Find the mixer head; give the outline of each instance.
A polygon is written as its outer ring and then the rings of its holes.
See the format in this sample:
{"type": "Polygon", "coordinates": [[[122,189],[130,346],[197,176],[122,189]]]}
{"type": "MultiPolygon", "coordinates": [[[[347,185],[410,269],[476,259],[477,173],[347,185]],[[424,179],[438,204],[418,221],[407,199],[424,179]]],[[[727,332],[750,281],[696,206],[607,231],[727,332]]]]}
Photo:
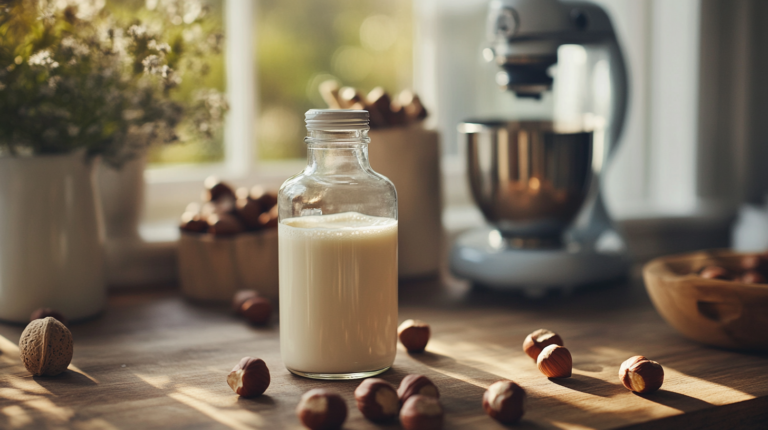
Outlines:
{"type": "Polygon", "coordinates": [[[505,90],[513,91],[519,97],[539,99],[543,93],[552,88],[553,80],[549,69],[557,63],[558,49],[560,45],[568,43],[584,44],[601,42],[614,36],[610,22],[602,9],[591,3],[562,0],[493,0],[490,5],[487,26],[487,38],[492,45],[484,50],[483,55],[487,61],[496,63],[501,69],[496,76],[496,82],[505,90]]]}

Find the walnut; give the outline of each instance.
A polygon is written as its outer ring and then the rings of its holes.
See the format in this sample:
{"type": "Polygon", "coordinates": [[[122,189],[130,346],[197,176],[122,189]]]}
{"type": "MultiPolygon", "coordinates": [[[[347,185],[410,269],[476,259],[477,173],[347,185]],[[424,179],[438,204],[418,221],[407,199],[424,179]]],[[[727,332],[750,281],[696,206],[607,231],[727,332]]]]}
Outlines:
{"type": "Polygon", "coordinates": [[[71,333],[62,323],[52,317],[31,321],[23,332],[19,342],[20,355],[23,363],[29,372],[36,376],[44,375],[53,376],[62,373],[70,364],[73,354],[73,341],[71,333]]]}

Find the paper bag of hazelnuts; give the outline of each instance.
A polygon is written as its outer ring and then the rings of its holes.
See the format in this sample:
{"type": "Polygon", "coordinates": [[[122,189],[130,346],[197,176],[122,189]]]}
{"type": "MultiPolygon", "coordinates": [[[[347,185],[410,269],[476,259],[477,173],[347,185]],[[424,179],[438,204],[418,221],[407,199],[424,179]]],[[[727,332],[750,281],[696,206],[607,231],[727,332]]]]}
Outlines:
{"type": "Polygon", "coordinates": [[[440,174],[439,164],[440,156],[438,133],[423,126],[428,114],[417,95],[407,89],[392,97],[380,86],[365,94],[353,87],[340,87],[336,81],[331,80],[321,83],[319,90],[328,107],[334,109],[360,109],[369,111],[371,129],[369,135],[371,142],[368,149],[371,166],[375,171],[384,175],[394,183],[398,194],[398,254],[400,278],[415,278],[438,274],[442,242],[440,174]]]}
{"type": "Polygon", "coordinates": [[[207,302],[229,302],[236,292],[243,289],[258,291],[261,295],[274,301],[278,300],[278,281],[277,198],[275,193],[266,191],[261,187],[234,189],[228,184],[212,177],[205,180],[201,203],[191,203],[181,218],[180,226],[181,234],[178,247],[178,268],[182,293],[190,299],[207,302]]]}

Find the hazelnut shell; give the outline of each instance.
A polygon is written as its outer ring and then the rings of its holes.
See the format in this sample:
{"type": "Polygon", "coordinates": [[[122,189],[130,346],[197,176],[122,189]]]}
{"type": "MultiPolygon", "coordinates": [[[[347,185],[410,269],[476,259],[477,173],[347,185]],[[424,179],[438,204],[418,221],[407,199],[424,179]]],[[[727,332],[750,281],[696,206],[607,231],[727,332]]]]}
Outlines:
{"type": "Polygon", "coordinates": [[[699,272],[699,276],[706,279],[732,280],[732,277],[728,271],[728,270],[722,267],[713,265],[710,265],[705,267],[699,272]]]}
{"type": "Polygon", "coordinates": [[[414,395],[405,402],[400,412],[400,420],[404,429],[409,430],[438,430],[442,428],[443,424],[443,411],[438,399],[433,397],[421,395],[414,395]]]}
{"type": "Polygon", "coordinates": [[[639,393],[649,393],[658,390],[663,383],[664,377],[663,367],[657,362],[650,360],[643,356],[634,356],[624,361],[620,367],[619,374],[619,378],[624,386],[631,391],[639,393]]]}
{"type": "Polygon", "coordinates": [[[537,359],[537,365],[540,371],[546,376],[550,378],[566,378],[572,376],[572,358],[568,349],[562,346],[556,345],[549,345],[542,350],[537,359]]]}
{"type": "Polygon", "coordinates": [[[347,415],[347,408],[346,403],[342,397],[337,394],[324,389],[314,389],[305,393],[302,397],[297,407],[296,412],[302,424],[312,430],[330,430],[340,428],[346,419],[347,415]]]}
{"type": "Polygon", "coordinates": [[[398,394],[394,386],[385,380],[377,378],[370,378],[363,381],[356,389],[354,393],[357,406],[363,416],[369,420],[376,422],[382,422],[391,420],[398,416],[400,405],[398,394]]]}
{"type": "Polygon", "coordinates": [[[759,272],[754,270],[750,270],[742,274],[739,280],[744,283],[755,284],[763,284],[767,283],[765,277],[759,272]]]}
{"type": "Polygon", "coordinates": [[[180,229],[184,231],[195,233],[202,233],[206,232],[208,228],[208,224],[199,213],[189,212],[185,212],[181,218],[180,229]]]}
{"type": "Polygon", "coordinates": [[[527,355],[536,361],[539,355],[544,348],[550,345],[556,345],[563,346],[564,344],[562,339],[558,334],[546,329],[538,329],[527,336],[524,341],[523,345],[523,349],[527,355]]]}
{"type": "Polygon", "coordinates": [[[423,352],[425,349],[431,334],[429,324],[419,320],[408,319],[398,326],[398,338],[405,348],[410,352],[423,352]]]}
{"type": "Polygon", "coordinates": [[[245,357],[232,369],[227,378],[227,383],[233,390],[237,394],[243,397],[254,397],[263,394],[270,384],[271,379],[269,371],[264,361],[260,359],[249,357],[245,357]]]}
{"type": "Polygon", "coordinates": [[[741,261],[741,268],[746,271],[753,270],[761,272],[765,272],[768,267],[768,256],[764,254],[759,255],[748,255],[743,257],[741,261]]]}
{"type": "Polygon", "coordinates": [[[50,316],[45,318],[34,320],[28,324],[21,336],[19,343],[20,354],[22,361],[29,372],[36,376],[55,376],[65,371],[71,361],[73,354],[73,341],[71,333],[61,322],[50,316]]]}
{"type": "Polygon", "coordinates": [[[240,313],[243,304],[249,299],[253,298],[258,297],[258,293],[253,290],[238,290],[234,295],[232,301],[232,308],[234,313],[240,313]]]}
{"type": "Polygon", "coordinates": [[[418,395],[423,395],[436,398],[439,398],[439,391],[434,383],[430,379],[423,375],[411,374],[404,377],[399,386],[397,393],[401,404],[404,404],[411,396],[418,395]]]}
{"type": "Polygon", "coordinates": [[[209,216],[207,221],[209,225],[208,232],[217,236],[226,236],[233,235],[243,232],[244,228],[242,224],[235,216],[224,213],[216,214],[209,216]]]}
{"type": "Polygon", "coordinates": [[[524,389],[516,383],[508,380],[496,381],[484,393],[482,402],[483,408],[489,416],[503,424],[513,424],[519,422],[524,413],[524,407],[526,396],[524,389]]]}
{"type": "Polygon", "coordinates": [[[259,325],[268,323],[272,313],[272,306],[270,301],[265,298],[256,296],[247,300],[242,304],[240,312],[250,323],[259,325]]]}
{"type": "Polygon", "coordinates": [[[259,217],[263,211],[261,204],[256,200],[247,197],[238,199],[236,203],[236,213],[238,217],[247,228],[252,229],[258,229],[261,225],[259,222],[259,217]]]}
{"type": "Polygon", "coordinates": [[[204,182],[204,184],[206,191],[203,198],[208,201],[216,201],[224,198],[231,199],[235,199],[235,193],[232,187],[226,183],[218,180],[216,177],[208,177],[204,182]]]}
{"type": "Polygon", "coordinates": [[[263,213],[259,215],[258,222],[261,228],[268,229],[272,228],[276,228],[278,223],[278,205],[273,205],[268,211],[263,213]]]}
{"type": "Polygon", "coordinates": [[[261,207],[263,212],[267,211],[276,205],[278,201],[276,193],[270,192],[265,192],[260,186],[254,186],[251,191],[251,198],[255,200],[259,203],[261,207]]]}

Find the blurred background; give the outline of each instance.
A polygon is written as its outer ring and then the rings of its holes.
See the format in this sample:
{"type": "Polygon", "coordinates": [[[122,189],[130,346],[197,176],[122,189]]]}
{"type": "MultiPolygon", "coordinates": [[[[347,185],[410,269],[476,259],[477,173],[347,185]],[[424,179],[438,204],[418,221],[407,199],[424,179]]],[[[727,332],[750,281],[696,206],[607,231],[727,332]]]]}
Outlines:
{"type": "MultiPolygon", "coordinates": [[[[160,9],[167,17],[156,25],[173,37],[221,41],[221,49],[199,56],[206,73],[196,73],[192,67],[181,78],[175,98],[192,98],[200,86],[224,92],[229,106],[224,128],[205,139],[186,138],[184,144],[152,146],[143,173],[145,184],[139,231],[158,265],[173,263],[179,216],[190,201],[198,201],[203,180],[212,174],[239,187],[259,184],[273,190],[304,166],[303,115],[307,109],[326,107],[317,87],[330,78],[366,92],[379,85],[392,94],[413,88],[429,112],[426,126],[440,132],[443,224],[450,235],[484,223],[482,215],[473,203],[467,184],[464,154],[456,132],[457,123],[474,116],[500,115],[515,108],[511,99],[490,78],[496,71],[483,60],[488,2],[484,0],[150,0],[62,1],[103,8],[123,20],[138,19],[151,25],[160,9]]],[[[755,0],[595,0],[609,12],[627,61],[631,89],[627,118],[620,144],[603,177],[606,205],[625,233],[633,257],[641,260],[664,253],[734,244],[746,249],[768,246],[768,213],[763,206],[768,187],[768,125],[760,116],[768,107],[768,84],[762,80],[768,73],[768,32],[761,19],[768,16],[768,2],[755,0]]],[[[160,282],[175,279],[175,270],[158,269],[149,277],[160,282]]]]}
{"type": "MultiPolygon", "coordinates": [[[[230,125],[230,134],[213,148],[193,144],[155,149],[147,173],[149,188],[146,219],[151,223],[178,213],[188,196],[172,203],[168,196],[194,195],[198,188],[184,193],[179,181],[189,178],[198,181],[213,172],[227,179],[280,184],[281,171],[295,172],[303,153],[303,113],[307,108],[324,106],[315,87],[328,77],[366,90],[379,85],[392,92],[412,86],[430,110],[430,122],[442,135],[444,186],[447,206],[471,209],[455,132],[457,122],[498,108],[487,95],[504,96],[487,76],[489,71],[480,54],[485,43],[486,1],[457,1],[405,0],[388,2],[329,0],[264,2],[208,2],[214,15],[225,25],[227,53],[236,58],[217,58],[217,80],[230,97],[233,109],[229,119],[242,118],[248,124],[230,125]],[[248,62],[248,73],[227,72],[227,67],[248,62]],[[247,121],[236,112],[242,104],[248,111],[247,121]],[[237,126],[246,142],[234,141],[237,126]],[[244,179],[256,174],[258,181],[244,179]],[[200,172],[193,175],[193,164],[200,172]]],[[[734,215],[742,201],[761,205],[768,183],[762,163],[766,160],[766,132],[758,114],[768,101],[761,77],[767,65],[760,54],[768,38],[758,21],[768,6],[759,1],[677,0],[599,0],[612,17],[629,65],[631,96],[627,124],[616,157],[608,168],[606,184],[608,206],[618,219],[694,216],[720,224],[734,215]]],[[[474,221],[468,213],[457,211],[447,214],[448,224],[474,221]]],[[[111,1],[107,7],[126,7],[126,2],[111,1]]]]}

